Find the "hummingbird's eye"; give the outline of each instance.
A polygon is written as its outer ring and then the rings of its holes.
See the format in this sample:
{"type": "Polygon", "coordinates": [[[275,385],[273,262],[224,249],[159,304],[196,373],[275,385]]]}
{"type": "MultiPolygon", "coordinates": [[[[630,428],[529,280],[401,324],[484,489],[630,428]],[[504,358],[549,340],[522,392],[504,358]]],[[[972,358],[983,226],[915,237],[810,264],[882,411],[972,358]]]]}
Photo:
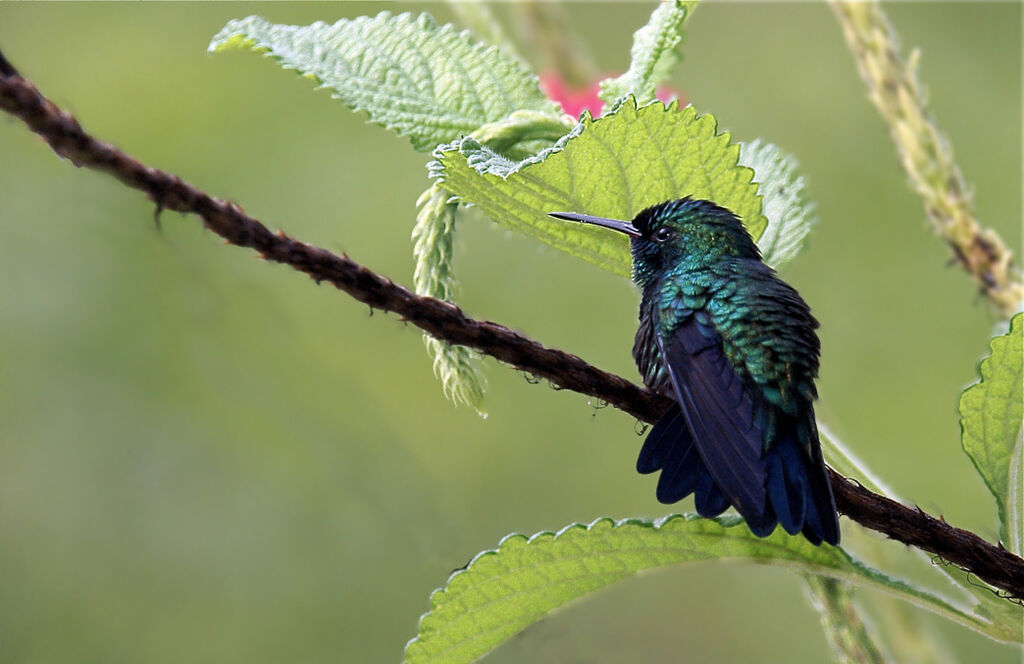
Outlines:
{"type": "Polygon", "coordinates": [[[667,241],[672,238],[674,234],[672,230],[668,227],[663,226],[656,231],[653,238],[656,242],[663,243],[667,241]]]}

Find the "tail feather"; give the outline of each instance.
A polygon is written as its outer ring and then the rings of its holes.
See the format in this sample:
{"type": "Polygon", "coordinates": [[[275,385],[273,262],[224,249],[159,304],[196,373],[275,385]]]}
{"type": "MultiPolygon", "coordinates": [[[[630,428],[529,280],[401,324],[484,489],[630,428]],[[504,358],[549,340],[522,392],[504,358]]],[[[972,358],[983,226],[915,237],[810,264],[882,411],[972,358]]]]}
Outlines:
{"type": "Polygon", "coordinates": [[[808,511],[805,520],[804,535],[811,539],[807,534],[807,530],[812,530],[819,535],[822,540],[830,544],[838,545],[840,538],[840,533],[834,496],[828,475],[819,446],[813,446],[810,459],[806,461],[808,467],[807,474],[810,495],[814,497],[808,502],[808,511]]]}
{"type": "Polygon", "coordinates": [[[795,534],[801,531],[804,524],[808,502],[813,502],[813,496],[808,495],[809,491],[805,479],[807,473],[803,460],[804,453],[800,450],[793,438],[788,436],[778,441],[772,449],[765,454],[766,476],[766,485],[769,497],[780,524],[790,534],[795,534]]]}
{"type": "Polygon", "coordinates": [[[696,490],[700,477],[700,471],[704,469],[695,445],[691,443],[685,450],[679,447],[679,453],[670,457],[670,461],[663,470],[657,488],[656,495],[659,501],[665,504],[670,504],[678,501],[696,490]]]}
{"type": "MultiPolygon", "coordinates": [[[[817,507],[812,500],[807,507],[807,513],[805,518],[805,522],[801,531],[804,537],[814,545],[818,546],[824,541],[822,533],[824,529],[824,525],[818,512],[817,507]]],[[[830,543],[838,544],[838,534],[837,532],[835,542],[830,541],[830,543]]]]}
{"type": "Polygon", "coordinates": [[[778,519],[774,511],[770,500],[767,500],[765,508],[765,513],[759,517],[755,516],[751,517],[743,515],[748,527],[755,536],[762,537],[766,537],[772,533],[778,524],[778,519]]]}
{"type": "Polygon", "coordinates": [[[666,504],[677,502],[694,491],[697,485],[698,473],[701,468],[700,458],[691,435],[678,406],[673,406],[659,421],[648,436],[637,462],[638,472],[647,473],[662,469],[656,494],[659,501],[666,504]]]}
{"type": "Polygon", "coordinates": [[[664,467],[668,464],[669,455],[681,448],[692,447],[692,440],[680,440],[690,436],[678,404],[673,404],[658,421],[648,434],[637,461],[637,471],[642,474],[648,474],[664,467]]]}
{"type": "Polygon", "coordinates": [[[717,485],[704,465],[700,464],[698,472],[697,486],[695,492],[695,505],[699,515],[709,518],[717,517],[730,506],[730,502],[717,485]]]}
{"type": "MultiPolygon", "coordinates": [[[[837,545],[840,537],[834,499],[819,448],[812,445],[810,455],[805,446],[799,443],[796,423],[790,422],[782,426],[783,432],[761,459],[765,475],[765,512],[761,514],[741,514],[754,534],[761,537],[768,536],[779,524],[790,534],[800,533],[815,546],[825,542],[837,545]]],[[[693,493],[698,514],[705,517],[716,517],[730,506],[730,501],[715,481],[700,454],[678,405],[673,405],[651,431],[642,448],[637,464],[638,472],[651,473],[661,469],[656,495],[660,502],[668,504],[676,502],[693,493]]]]}
{"type": "Polygon", "coordinates": [[[764,456],[767,474],[766,483],[769,499],[781,525],[790,534],[803,533],[806,538],[816,545],[823,541],[832,544],[838,544],[840,535],[834,499],[821,455],[817,445],[810,446],[810,451],[799,442],[798,423],[791,421],[764,456]]]}

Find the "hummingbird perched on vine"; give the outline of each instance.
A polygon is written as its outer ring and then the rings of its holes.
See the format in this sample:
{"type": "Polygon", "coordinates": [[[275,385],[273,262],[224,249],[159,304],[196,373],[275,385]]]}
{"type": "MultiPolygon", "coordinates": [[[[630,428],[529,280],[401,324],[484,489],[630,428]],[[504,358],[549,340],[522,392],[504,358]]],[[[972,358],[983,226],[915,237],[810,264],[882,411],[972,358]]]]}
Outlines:
{"type": "Polygon", "coordinates": [[[752,238],[734,213],[707,200],[681,198],[647,208],[629,222],[564,212],[551,212],[552,217],[596,225],[626,234],[631,240],[633,279],[643,292],[633,355],[647,386],[675,400],[648,434],[636,464],[640,474],[661,471],[656,494],[659,501],[670,505],[694,492],[697,512],[704,517],[716,517],[731,505],[743,516],[752,532],[764,538],[779,524],[790,534],[802,533],[812,544],[838,544],[840,536],[835,502],[822,457],[813,409],[820,343],[814,330],[819,326],[803,299],[764,262],[752,238]]]}

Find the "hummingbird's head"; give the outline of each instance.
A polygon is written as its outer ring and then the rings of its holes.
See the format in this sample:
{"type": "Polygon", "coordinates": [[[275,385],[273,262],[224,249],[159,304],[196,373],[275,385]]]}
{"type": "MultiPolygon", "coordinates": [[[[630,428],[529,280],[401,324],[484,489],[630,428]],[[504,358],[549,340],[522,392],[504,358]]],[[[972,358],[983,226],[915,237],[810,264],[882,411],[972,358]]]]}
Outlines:
{"type": "Polygon", "coordinates": [[[665,271],[680,266],[686,269],[696,269],[710,265],[725,257],[760,258],[757,248],[737,216],[727,209],[705,200],[686,197],[661,203],[644,209],[630,222],[607,219],[572,213],[548,213],[553,217],[597,225],[626,234],[631,240],[634,279],[643,286],[665,271]]]}

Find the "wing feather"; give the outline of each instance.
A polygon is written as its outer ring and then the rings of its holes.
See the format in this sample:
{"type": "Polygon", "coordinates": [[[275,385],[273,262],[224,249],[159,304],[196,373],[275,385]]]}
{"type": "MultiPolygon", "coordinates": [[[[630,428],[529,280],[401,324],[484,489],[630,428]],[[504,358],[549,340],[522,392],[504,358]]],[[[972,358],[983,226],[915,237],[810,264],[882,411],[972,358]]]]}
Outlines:
{"type": "Polygon", "coordinates": [[[702,324],[692,315],[676,328],[668,339],[657,335],[662,357],[674,391],[700,457],[718,488],[749,522],[762,522],[766,512],[765,468],[762,458],[763,438],[761,429],[755,421],[753,403],[742,380],[725,356],[721,336],[709,325],[702,324]]]}

